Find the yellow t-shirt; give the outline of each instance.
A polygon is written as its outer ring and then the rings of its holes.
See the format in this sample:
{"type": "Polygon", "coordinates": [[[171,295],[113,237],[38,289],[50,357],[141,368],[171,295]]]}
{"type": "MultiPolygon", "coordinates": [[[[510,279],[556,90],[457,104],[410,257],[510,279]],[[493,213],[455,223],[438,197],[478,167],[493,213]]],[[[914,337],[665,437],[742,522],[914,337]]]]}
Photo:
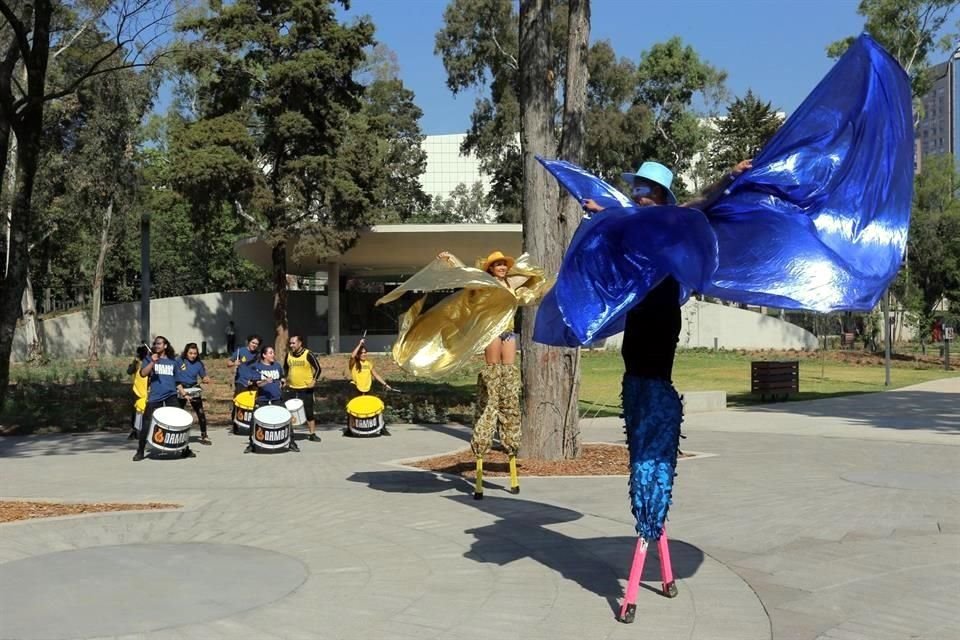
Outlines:
{"type": "Polygon", "coordinates": [[[351,379],[358,390],[365,393],[371,389],[373,377],[372,375],[373,369],[373,363],[368,359],[359,361],[359,371],[357,365],[357,361],[353,362],[350,368],[351,375],[351,379]]]}
{"type": "MultiPolygon", "coordinates": [[[[305,389],[312,388],[315,383],[315,376],[314,367],[311,363],[311,352],[304,348],[303,352],[298,356],[288,353],[286,357],[286,379],[288,387],[295,389],[305,389]]],[[[313,361],[316,361],[314,356],[313,361]]]]}
{"type": "Polygon", "coordinates": [[[143,413],[147,404],[148,390],[148,378],[141,376],[139,369],[132,374],[132,389],[136,398],[134,406],[136,412],[143,413]]]}

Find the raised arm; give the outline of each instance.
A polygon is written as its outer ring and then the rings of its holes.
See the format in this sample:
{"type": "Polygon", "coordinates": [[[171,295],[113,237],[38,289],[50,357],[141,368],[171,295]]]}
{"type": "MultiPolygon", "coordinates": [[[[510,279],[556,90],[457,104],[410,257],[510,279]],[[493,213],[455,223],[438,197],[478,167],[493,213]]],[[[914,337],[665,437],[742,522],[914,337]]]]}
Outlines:
{"type": "Polygon", "coordinates": [[[714,183],[710,185],[702,191],[698,197],[679,206],[702,209],[711,205],[722,195],[724,191],[739,175],[752,168],[752,159],[746,159],[741,161],[728,172],[714,183]]]}

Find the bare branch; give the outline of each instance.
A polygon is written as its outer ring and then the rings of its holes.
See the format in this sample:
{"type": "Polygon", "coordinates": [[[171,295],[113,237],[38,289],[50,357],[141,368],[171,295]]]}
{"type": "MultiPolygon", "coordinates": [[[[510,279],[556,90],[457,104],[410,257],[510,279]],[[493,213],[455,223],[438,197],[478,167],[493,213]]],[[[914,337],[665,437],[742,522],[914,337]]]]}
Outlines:
{"type": "Polygon", "coordinates": [[[86,22],[74,33],[67,43],[62,46],[56,51],[51,55],[51,60],[55,60],[58,56],[68,49],[76,40],[87,28],[89,26],[89,22],[86,22]]]}
{"type": "Polygon", "coordinates": [[[494,34],[491,34],[491,38],[494,44],[500,53],[509,60],[509,65],[515,70],[519,70],[518,60],[512,55],[505,51],[494,34]]]}
{"type": "Polygon", "coordinates": [[[257,220],[247,213],[245,211],[241,203],[235,200],[234,203],[235,208],[240,216],[254,225],[258,228],[261,232],[266,233],[268,229],[263,223],[257,220]]]}

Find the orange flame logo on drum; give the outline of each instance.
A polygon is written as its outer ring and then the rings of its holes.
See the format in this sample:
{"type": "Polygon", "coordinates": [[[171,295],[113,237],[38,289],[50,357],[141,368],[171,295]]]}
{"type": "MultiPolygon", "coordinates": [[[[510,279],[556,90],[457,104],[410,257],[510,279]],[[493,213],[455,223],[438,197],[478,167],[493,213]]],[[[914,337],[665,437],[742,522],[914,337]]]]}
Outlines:
{"type": "Polygon", "coordinates": [[[162,444],[164,441],[164,433],[162,429],[156,427],[153,437],[154,441],[158,444],[162,444]]]}
{"type": "Polygon", "coordinates": [[[255,438],[258,440],[262,441],[263,440],[265,435],[263,430],[262,429],[258,427],[256,430],[255,438]]]}

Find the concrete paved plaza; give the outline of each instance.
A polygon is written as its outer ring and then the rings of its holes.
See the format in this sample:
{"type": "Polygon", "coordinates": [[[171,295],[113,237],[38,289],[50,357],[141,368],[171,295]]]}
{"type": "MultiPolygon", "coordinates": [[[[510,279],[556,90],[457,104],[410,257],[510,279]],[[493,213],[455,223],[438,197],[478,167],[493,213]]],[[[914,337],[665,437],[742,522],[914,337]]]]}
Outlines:
{"type": "MultiPolygon", "coordinates": [[[[960,632],[960,378],[887,393],[688,415],[682,448],[712,455],[681,461],[668,530],[680,594],[675,600],[661,597],[655,553],[648,561],[634,625],[614,621],[634,543],[624,477],[522,479],[522,495],[512,497],[499,479],[490,480],[485,501],[472,501],[467,482],[392,465],[389,461],[464,448],[470,432],[455,426],[393,426],[393,438],[347,439],[330,427],[320,445],[300,440],[302,454],[241,455],[246,440],[213,428],[214,447],[197,447],[198,459],[132,463],[133,446],[117,434],[0,439],[0,497],[77,501],[175,502],[184,506],[172,511],[114,513],[0,524],[0,637],[21,640],[74,638],[255,639],[485,638],[562,639],[639,638],[732,640],[791,639],[957,639],[960,632]]],[[[584,441],[621,441],[618,419],[585,420],[584,441]]]]}

